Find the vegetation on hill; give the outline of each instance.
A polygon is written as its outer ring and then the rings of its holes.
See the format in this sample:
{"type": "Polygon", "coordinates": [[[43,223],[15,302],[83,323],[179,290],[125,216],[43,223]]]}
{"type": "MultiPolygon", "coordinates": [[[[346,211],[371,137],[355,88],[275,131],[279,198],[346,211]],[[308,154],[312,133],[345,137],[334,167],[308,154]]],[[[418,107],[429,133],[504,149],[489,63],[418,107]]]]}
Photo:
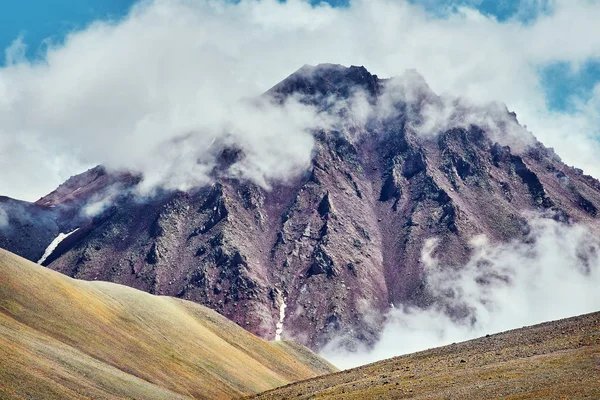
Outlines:
{"type": "Polygon", "coordinates": [[[173,298],[155,296],[113,283],[78,281],[30,262],[0,249],[0,398],[33,399],[107,398],[166,399],[222,399],[239,397],[337,370],[333,366],[303,347],[289,342],[267,342],[253,335],[215,312],[197,304],[173,298]]]}
{"type": "Polygon", "coordinates": [[[418,399],[482,399],[501,398],[505,399],[600,398],[600,312],[523,328],[464,342],[391,359],[293,384],[251,397],[255,399],[389,399],[409,398],[418,399]]]}

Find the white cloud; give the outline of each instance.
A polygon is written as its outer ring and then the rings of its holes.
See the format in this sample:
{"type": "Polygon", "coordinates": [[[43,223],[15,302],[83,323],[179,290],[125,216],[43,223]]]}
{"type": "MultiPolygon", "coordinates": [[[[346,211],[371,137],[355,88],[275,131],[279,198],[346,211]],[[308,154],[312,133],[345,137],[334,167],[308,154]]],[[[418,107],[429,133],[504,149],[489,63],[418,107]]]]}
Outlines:
{"type": "Polygon", "coordinates": [[[312,7],[300,0],[281,3],[275,0],[242,1],[238,4],[197,0],[157,0],[140,3],[123,21],[98,22],[69,36],[63,45],[49,46],[45,60],[31,64],[12,56],[13,64],[0,69],[0,193],[32,200],[51,190],[68,176],[97,163],[146,171],[148,179],[181,187],[205,181],[208,167],[195,165],[195,158],[210,159],[213,153],[205,151],[215,138],[243,140],[251,156],[240,171],[261,182],[289,175],[307,162],[312,144],[305,130],[313,127],[312,111],[293,103],[285,110],[258,113],[239,98],[255,97],[303,65],[325,62],[362,65],[383,77],[399,75],[413,67],[421,73],[435,92],[447,95],[465,95],[475,104],[504,101],[542,142],[555,148],[564,160],[600,177],[600,168],[595,160],[600,146],[592,136],[598,133],[595,109],[599,94],[572,116],[548,111],[536,71],[541,64],[557,60],[577,62],[600,55],[600,3],[586,0],[554,1],[552,11],[525,25],[515,19],[502,24],[471,9],[462,8],[442,18],[432,17],[420,6],[400,0],[355,0],[348,8],[334,9],[327,5],[312,7]],[[163,144],[178,136],[181,140],[167,148],[163,144]],[[274,167],[285,161],[282,170],[274,167]]]}
{"type": "Polygon", "coordinates": [[[364,93],[357,92],[350,103],[350,109],[364,120],[368,116],[375,116],[381,118],[394,117],[398,114],[397,103],[412,105],[401,111],[407,115],[410,128],[423,137],[432,137],[453,128],[468,128],[475,125],[483,129],[491,139],[503,145],[510,145],[513,150],[521,150],[535,142],[534,136],[520,125],[514,117],[510,115],[505,105],[499,102],[475,103],[466,98],[455,97],[450,95],[439,96],[432,92],[423,77],[416,72],[409,70],[400,76],[387,80],[376,104],[371,107],[364,99],[364,93]]]}
{"type": "Polygon", "coordinates": [[[5,210],[1,207],[0,208],[0,229],[5,228],[9,226],[9,218],[5,210]]]}
{"type": "Polygon", "coordinates": [[[350,353],[340,350],[334,343],[322,353],[338,367],[347,368],[382,359],[448,344],[506,330],[600,310],[600,297],[597,290],[600,285],[600,241],[598,237],[582,226],[566,226],[551,220],[533,219],[530,223],[532,227],[531,241],[500,244],[490,244],[484,236],[477,237],[472,240],[473,252],[470,262],[458,269],[439,264],[434,254],[436,241],[432,239],[424,247],[422,257],[425,266],[427,287],[435,299],[434,304],[428,309],[400,308],[391,310],[380,340],[373,349],[350,353]],[[452,318],[448,316],[448,310],[454,310],[452,318]]]}
{"type": "Polygon", "coordinates": [[[7,65],[11,65],[23,62],[26,60],[26,54],[27,46],[23,40],[23,36],[19,36],[18,38],[13,41],[9,47],[5,49],[5,57],[7,65]]]}

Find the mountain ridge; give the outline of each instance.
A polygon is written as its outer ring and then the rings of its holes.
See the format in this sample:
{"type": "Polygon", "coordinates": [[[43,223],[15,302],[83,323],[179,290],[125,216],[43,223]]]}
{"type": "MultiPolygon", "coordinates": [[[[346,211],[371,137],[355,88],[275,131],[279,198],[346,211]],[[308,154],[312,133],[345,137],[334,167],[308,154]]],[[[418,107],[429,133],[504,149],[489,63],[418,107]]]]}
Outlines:
{"type": "MultiPolygon", "coordinates": [[[[272,182],[269,191],[253,182],[216,174],[214,184],[183,191],[163,191],[140,200],[134,193],[141,177],[128,173],[108,172],[100,166],[74,178],[57,191],[34,204],[52,215],[44,238],[80,229],[60,244],[44,266],[81,279],[114,281],[152,293],[184,298],[204,304],[260,336],[274,339],[279,322],[283,324],[282,338],[292,338],[316,350],[344,334],[367,344],[376,342],[390,304],[425,306],[434,301],[424,282],[422,253],[426,239],[439,238],[435,254],[441,263],[456,267],[466,263],[472,251],[470,239],[485,234],[492,242],[533,241],[527,215],[535,214],[565,224],[582,224],[597,233],[600,182],[561,162],[552,149],[546,148],[517,123],[516,115],[501,107],[483,108],[448,101],[434,94],[421,76],[412,71],[400,78],[382,80],[361,67],[322,65],[302,68],[264,94],[280,104],[291,96],[339,118],[339,125],[313,132],[315,143],[310,168],[285,182],[272,182]],[[440,122],[439,114],[449,107],[451,117],[440,122]],[[286,311],[282,322],[279,311],[284,304],[286,311]],[[370,112],[361,114],[361,105],[370,112]]],[[[45,248],[39,244],[35,251],[17,235],[0,232],[0,246],[35,259],[45,248]]],[[[226,170],[244,158],[244,150],[224,146],[220,153],[220,168],[226,170]]]]}

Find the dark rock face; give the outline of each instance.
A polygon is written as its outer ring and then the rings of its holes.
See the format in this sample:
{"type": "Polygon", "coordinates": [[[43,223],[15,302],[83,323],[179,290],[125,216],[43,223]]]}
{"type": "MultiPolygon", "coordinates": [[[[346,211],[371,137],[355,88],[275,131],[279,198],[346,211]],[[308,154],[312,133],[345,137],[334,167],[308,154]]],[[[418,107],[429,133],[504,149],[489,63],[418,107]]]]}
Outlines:
{"type": "Polygon", "coordinates": [[[381,82],[376,76],[369,73],[366,68],[354,66],[347,68],[340,65],[330,64],[322,64],[317,67],[306,65],[301,68],[289,77],[269,90],[266,94],[272,96],[276,99],[281,100],[290,95],[302,95],[306,101],[316,104],[327,106],[333,104],[323,100],[333,95],[342,98],[348,98],[351,94],[358,89],[363,90],[371,96],[375,96],[381,92],[381,82]]]}
{"type": "Polygon", "coordinates": [[[20,255],[30,260],[37,261],[41,258],[47,245],[59,234],[59,229],[56,216],[52,209],[5,197],[0,197],[0,213],[6,217],[5,226],[0,226],[0,247],[20,255]]]}
{"type": "MultiPolygon", "coordinates": [[[[80,229],[64,241],[44,264],[53,269],[76,278],[117,282],[153,293],[181,297],[209,306],[251,331],[266,338],[274,338],[282,303],[286,304],[283,335],[317,349],[344,332],[367,343],[374,342],[390,304],[426,304],[430,301],[423,286],[421,253],[426,240],[434,236],[440,241],[435,256],[448,265],[459,266],[469,258],[469,241],[474,235],[485,234],[494,242],[526,237],[528,228],[522,212],[539,211],[564,223],[578,222],[598,228],[597,216],[600,205],[600,182],[562,163],[553,152],[538,143],[518,151],[494,142],[482,127],[452,128],[433,136],[419,136],[411,127],[404,110],[415,105],[396,104],[394,114],[374,118],[361,126],[349,121],[346,130],[315,132],[316,144],[311,168],[288,182],[274,182],[269,192],[249,182],[220,177],[213,185],[184,192],[161,192],[148,199],[131,194],[141,178],[129,174],[109,172],[100,166],[71,179],[34,205],[1,198],[12,223],[23,209],[36,218],[25,219],[10,228],[0,228],[0,246],[37,262],[57,233],[80,229]],[[96,207],[94,213],[82,212],[107,197],[106,206],[96,207]]],[[[288,95],[303,95],[302,100],[328,110],[332,98],[347,98],[359,87],[374,103],[386,84],[362,67],[327,66],[303,68],[265,94],[281,101],[288,95]]],[[[221,168],[227,168],[241,158],[241,150],[225,149],[221,168]]],[[[336,110],[344,118],[350,111],[336,110]]]]}

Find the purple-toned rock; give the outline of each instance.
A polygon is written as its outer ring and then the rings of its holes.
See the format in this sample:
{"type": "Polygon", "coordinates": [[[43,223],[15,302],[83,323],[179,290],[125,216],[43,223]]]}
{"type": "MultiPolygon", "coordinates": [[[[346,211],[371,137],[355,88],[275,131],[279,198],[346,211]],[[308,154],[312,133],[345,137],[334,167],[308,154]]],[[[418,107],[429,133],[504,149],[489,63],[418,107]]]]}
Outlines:
{"type": "MultiPolygon", "coordinates": [[[[346,129],[314,132],[316,142],[311,168],[288,182],[275,182],[270,190],[215,172],[216,183],[184,192],[158,192],[154,197],[141,199],[131,193],[141,178],[130,174],[109,172],[100,166],[68,180],[53,193],[32,204],[1,198],[0,203],[10,220],[8,226],[0,229],[0,246],[37,262],[58,233],[70,233],[43,263],[50,268],[80,279],[113,281],[157,294],[180,297],[206,305],[262,337],[274,339],[277,331],[317,350],[343,332],[369,344],[376,340],[389,304],[426,304],[429,300],[424,286],[421,252],[428,237],[439,239],[436,256],[442,262],[456,267],[469,258],[469,241],[474,235],[485,234],[494,242],[526,237],[529,230],[523,212],[539,212],[564,223],[577,222],[597,227],[600,182],[561,162],[553,151],[536,142],[511,147],[483,126],[458,124],[431,134],[423,133],[422,109],[439,106],[439,101],[421,80],[411,97],[398,98],[382,113],[372,115],[360,126],[347,108],[334,111],[344,120],[346,129]]],[[[335,99],[349,99],[360,89],[374,108],[384,98],[389,81],[380,80],[363,68],[328,65],[302,68],[265,94],[280,102],[292,94],[326,111],[335,99]]],[[[231,148],[222,151],[218,168],[226,169],[245,157],[240,149],[231,148]]],[[[506,110],[506,124],[517,124],[516,117],[506,110]]],[[[467,111],[457,108],[457,119],[467,111]]]]}

